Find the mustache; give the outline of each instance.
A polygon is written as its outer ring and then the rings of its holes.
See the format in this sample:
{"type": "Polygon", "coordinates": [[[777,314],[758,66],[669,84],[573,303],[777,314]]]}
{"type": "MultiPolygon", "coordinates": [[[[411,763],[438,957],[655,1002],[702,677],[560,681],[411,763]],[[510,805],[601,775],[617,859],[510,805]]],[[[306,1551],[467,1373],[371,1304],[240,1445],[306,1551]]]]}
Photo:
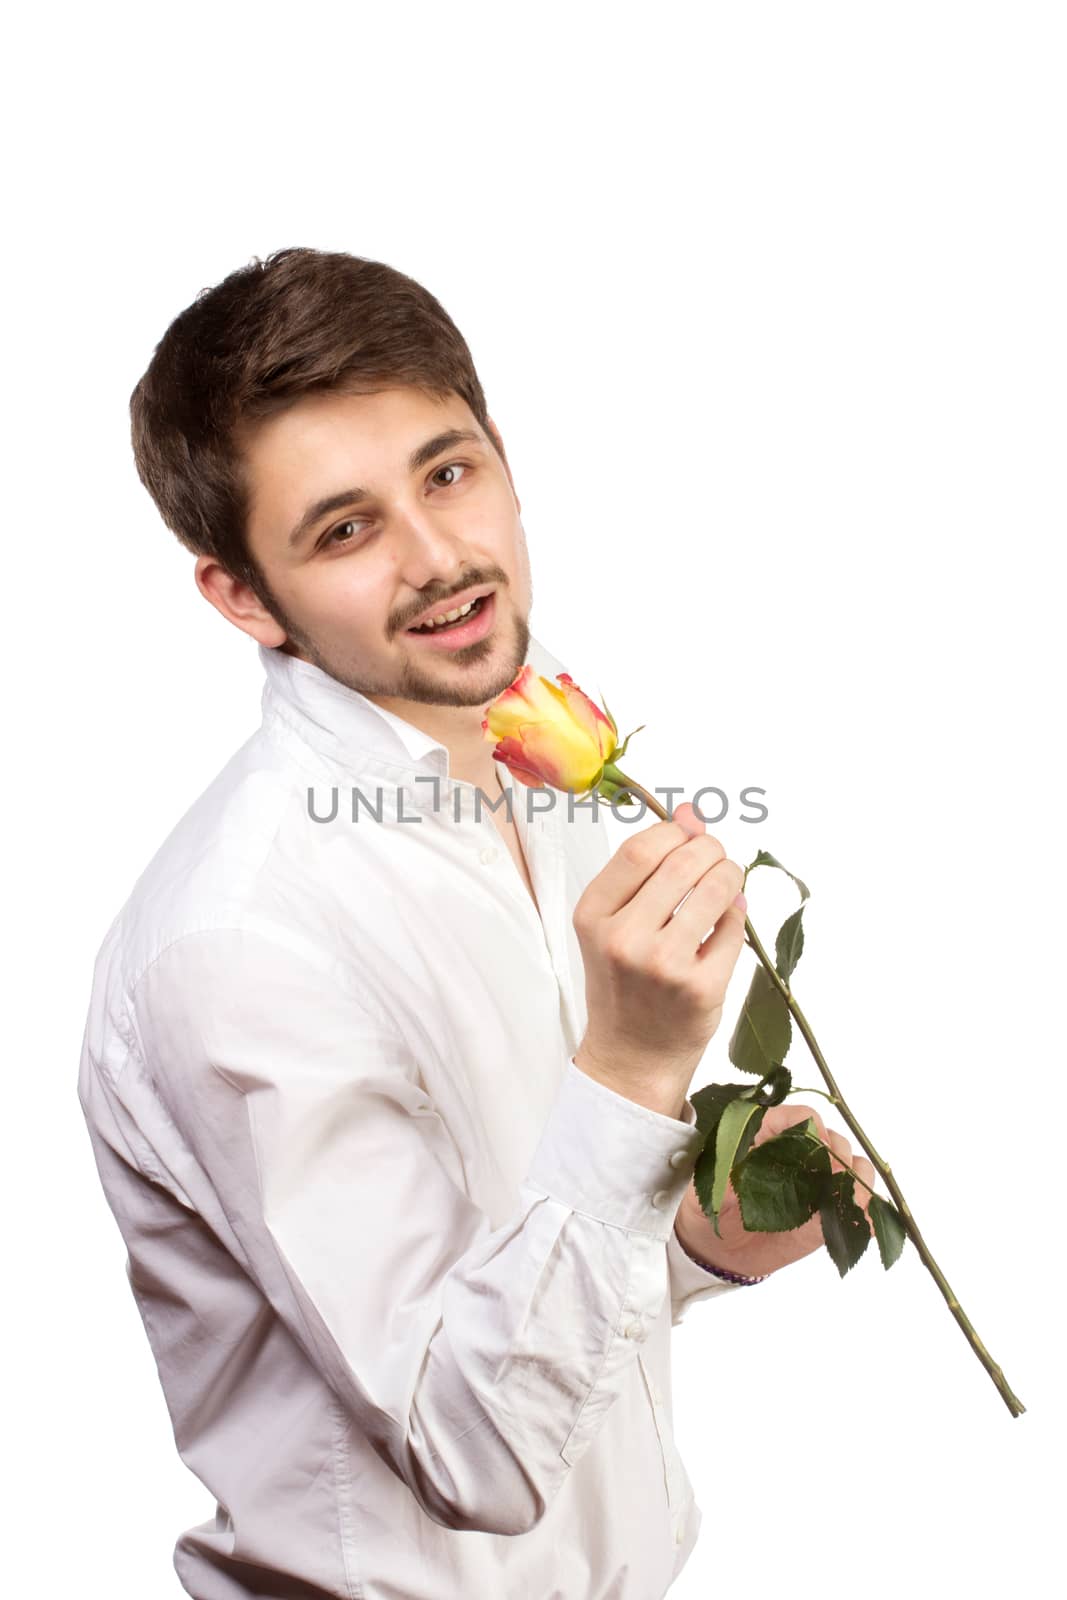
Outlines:
{"type": "Polygon", "coordinates": [[[480,574],[476,573],[466,576],[463,581],[450,590],[424,591],[421,599],[418,604],[410,609],[403,621],[394,626],[393,632],[403,631],[428,609],[443,603],[475,587],[492,584],[503,587],[509,582],[501,568],[490,568],[480,574]]]}

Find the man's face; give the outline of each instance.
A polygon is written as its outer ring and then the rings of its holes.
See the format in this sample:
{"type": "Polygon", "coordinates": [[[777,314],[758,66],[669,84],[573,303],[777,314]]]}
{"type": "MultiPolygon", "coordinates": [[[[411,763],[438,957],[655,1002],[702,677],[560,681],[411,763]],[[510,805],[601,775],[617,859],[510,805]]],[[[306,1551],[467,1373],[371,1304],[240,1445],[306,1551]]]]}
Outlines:
{"type": "Polygon", "coordinates": [[[509,470],[461,397],[436,398],[406,385],[366,394],[312,394],[240,435],[239,443],[249,495],[248,548],[272,595],[272,613],[288,637],[282,648],[315,664],[344,685],[376,698],[459,706],[487,705],[513,681],[527,656],[532,590],[526,542],[509,470]],[[472,591],[484,595],[463,629],[413,633],[409,627],[428,611],[452,610],[472,591]]]}

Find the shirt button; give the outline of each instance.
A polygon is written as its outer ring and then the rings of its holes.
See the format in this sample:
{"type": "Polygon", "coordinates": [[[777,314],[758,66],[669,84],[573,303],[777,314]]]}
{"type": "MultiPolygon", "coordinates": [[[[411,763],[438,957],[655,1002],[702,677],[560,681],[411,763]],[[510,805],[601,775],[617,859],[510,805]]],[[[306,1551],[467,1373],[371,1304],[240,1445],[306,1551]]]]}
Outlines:
{"type": "Polygon", "coordinates": [[[669,1203],[671,1198],[670,1191],[666,1190],[661,1190],[655,1192],[651,1197],[651,1202],[652,1206],[658,1209],[662,1208],[669,1203]]]}
{"type": "Polygon", "coordinates": [[[499,852],[496,848],[490,847],[485,847],[480,852],[480,860],[482,864],[490,864],[497,859],[499,852]]]}
{"type": "Polygon", "coordinates": [[[691,1159],[689,1152],[685,1149],[674,1152],[669,1159],[669,1163],[672,1168],[679,1169],[691,1159]]]}
{"type": "Polygon", "coordinates": [[[639,1337],[642,1331],[640,1322],[635,1320],[628,1323],[624,1330],[625,1337],[633,1339],[639,1337]]]}

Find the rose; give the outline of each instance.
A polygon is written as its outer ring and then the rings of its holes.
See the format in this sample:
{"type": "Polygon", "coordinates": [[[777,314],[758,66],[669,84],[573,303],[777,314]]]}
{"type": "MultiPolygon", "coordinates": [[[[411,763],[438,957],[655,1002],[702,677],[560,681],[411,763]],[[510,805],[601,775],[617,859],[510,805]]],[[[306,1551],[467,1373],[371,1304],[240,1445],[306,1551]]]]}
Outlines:
{"type": "MultiPolygon", "coordinates": [[[[733,1245],[745,1232],[784,1236],[809,1230],[798,1243],[784,1242],[783,1261],[806,1253],[815,1225],[841,1276],[855,1265],[874,1233],[884,1268],[892,1266],[909,1238],[1014,1417],[1025,1410],[975,1331],[925,1243],[891,1167],[877,1153],[843,1097],[789,983],[805,946],[801,921],[808,887],[768,852],[761,850],[746,871],[765,865],[786,872],[801,893],[801,905],[780,928],[772,960],[746,915],[746,941],[759,961],[728,1049],[731,1063],[761,1080],[753,1087],[741,1083],[709,1084],[691,1097],[704,1138],[687,1204],[689,1218],[710,1250],[722,1237],[720,1217],[733,1227],[733,1245]],[[832,1160],[852,1152],[842,1135],[820,1137],[821,1120],[805,1106],[798,1124],[790,1112],[774,1113],[788,1094],[812,1092],[793,1088],[791,1074],[783,1064],[794,1024],[805,1040],[837,1109],[870,1160],[832,1160]],[[876,1194],[867,1175],[882,1177],[893,1203],[876,1194]],[[857,1198],[857,1181],[867,1193],[857,1198]]],[[[527,787],[547,786],[578,794],[594,792],[626,804],[637,794],[661,820],[670,816],[658,800],[616,766],[632,734],[619,746],[615,719],[583,693],[566,673],[557,674],[558,687],[525,664],[511,685],[489,705],[481,726],[495,756],[527,787]]],[[[766,1239],[766,1254],[774,1258],[774,1241],[766,1239]]]]}
{"type": "Polygon", "coordinates": [[[595,791],[607,799],[630,803],[614,774],[613,759],[624,754],[631,734],[620,746],[615,720],[577,687],[568,673],[557,674],[557,686],[525,664],[511,685],[490,706],[482,722],[483,736],[495,746],[493,754],[520,782],[531,787],[547,786],[577,795],[595,791]]]}

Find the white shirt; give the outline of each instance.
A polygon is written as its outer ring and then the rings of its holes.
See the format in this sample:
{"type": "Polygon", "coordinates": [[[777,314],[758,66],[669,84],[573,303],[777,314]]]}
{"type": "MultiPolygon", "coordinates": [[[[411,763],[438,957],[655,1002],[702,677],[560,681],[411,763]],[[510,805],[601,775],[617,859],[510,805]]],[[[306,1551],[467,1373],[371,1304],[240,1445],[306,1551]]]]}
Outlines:
{"type": "MultiPolygon", "coordinates": [[[[473,817],[474,786],[450,779],[447,747],[306,663],[263,646],[262,723],[168,835],[108,930],[97,958],[78,1088],[104,1190],[128,1248],[127,1274],[154,1353],[181,1457],[218,1502],[214,1515],[179,1536],[172,1559],[185,1589],[198,1600],[269,1596],[388,1600],[657,1600],[689,1557],[702,1518],[671,1432],[670,1331],[692,1301],[733,1292],[683,1253],[672,1227],[701,1143],[689,1100],[682,1121],[646,1109],[589,1078],[571,1060],[585,1030],[583,966],[571,918],[578,895],[613,852],[605,821],[553,791],[528,791],[501,769],[541,912],[536,909],[488,809],[473,817]]],[[[527,660],[549,678],[563,667],[532,639],[527,660]]]]}

